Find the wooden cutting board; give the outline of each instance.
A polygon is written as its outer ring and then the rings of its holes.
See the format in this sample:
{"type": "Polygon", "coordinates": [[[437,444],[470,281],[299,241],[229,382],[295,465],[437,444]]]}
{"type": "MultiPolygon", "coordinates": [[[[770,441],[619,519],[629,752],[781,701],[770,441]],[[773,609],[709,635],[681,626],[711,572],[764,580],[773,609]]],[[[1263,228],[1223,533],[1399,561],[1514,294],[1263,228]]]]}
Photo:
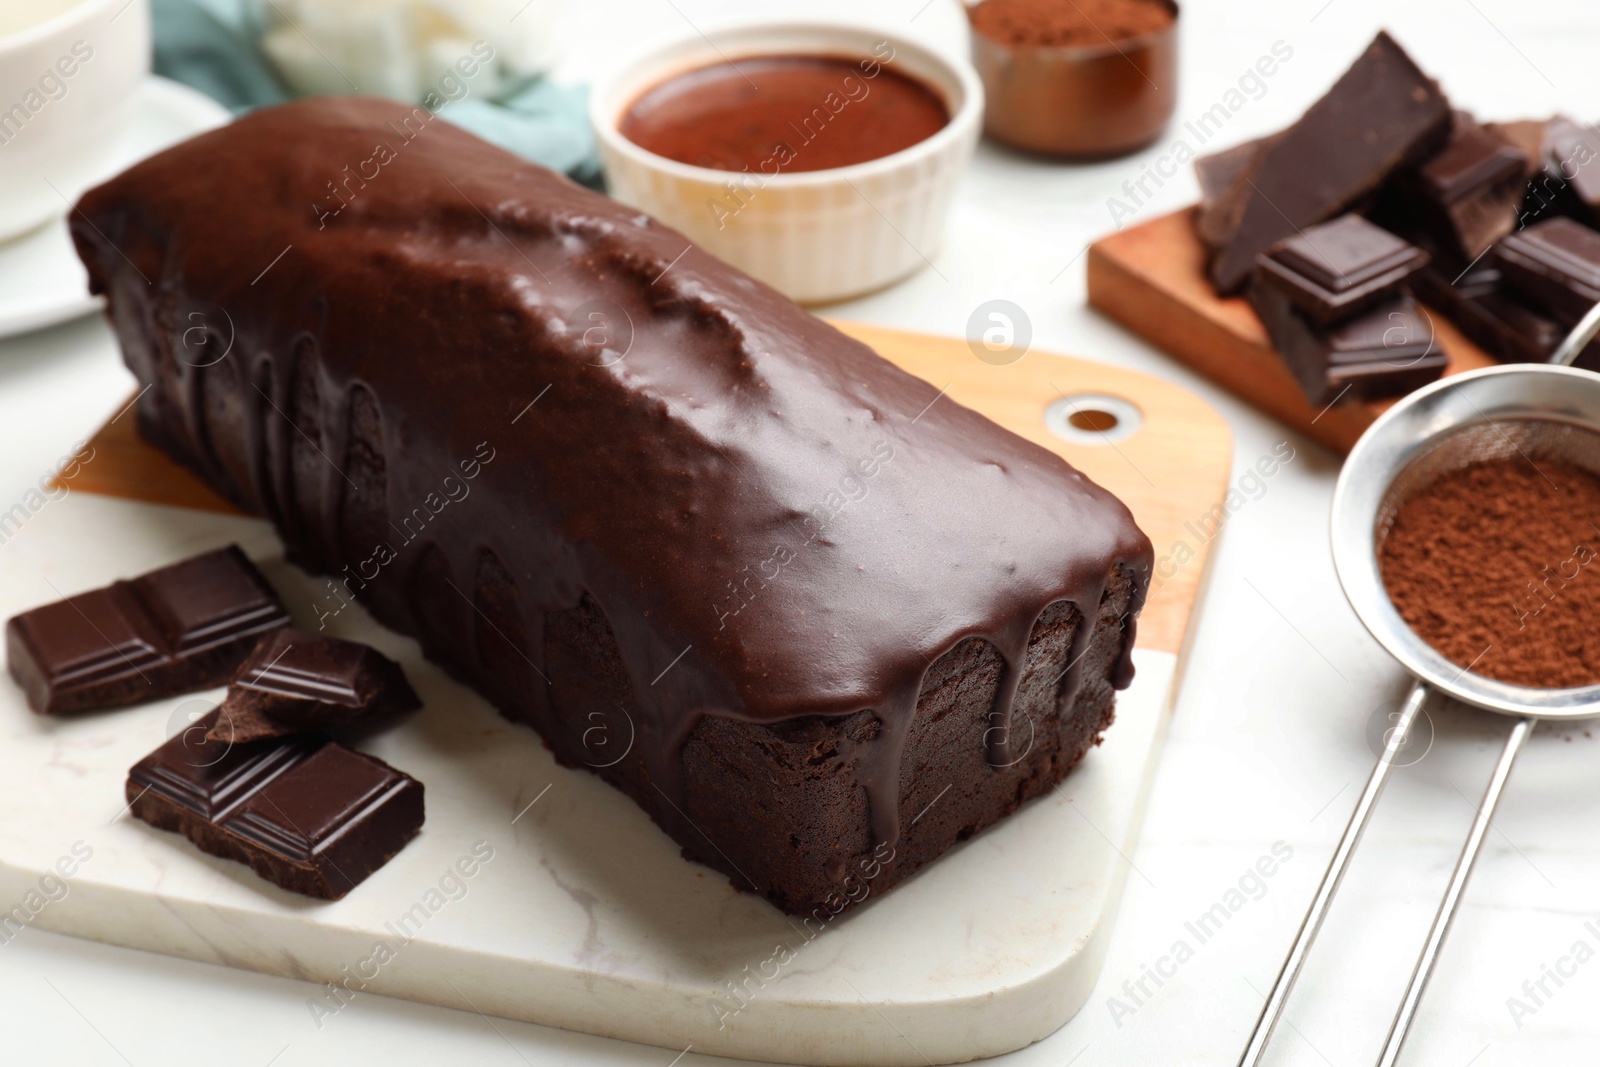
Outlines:
{"type": "MultiPolygon", "coordinates": [[[[1127,328],[1245,400],[1343,455],[1391,401],[1338,403],[1328,408],[1312,407],[1268,341],[1259,320],[1243,298],[1218,298],[1204,274],[1206,252],[1194,231],[1192,207],[1109,235],[1090,246],[1087,263],[1089,303],[1127,328]]],[[[1491,365],[1497,362],[1461,334],[1443,315],[1429,312],[1437,340],[1449,358],[1447,375],[1491,365]]]]}
{"type": "MultiPolygon", "coordinates": [[[[1118,696],[1116,723],[1061,787],[944,856],[893,891],[815,933],[682,856],[633,803],[589,773],[558,767],[533,732],[511,724],[420,656],[414,642],[379,627],[356,607],[331,619],[330,633],[371,644],[401,663],[425,707],[402,723],[362,736],[359,746],[425,782],[428,820],[421,835],[347,899],[329,904],[295,897],[126,816],[121,787],[128,767],[216,697],[215,693],[60,720],[29,714],[15,686],[0,685],[0,901],[38,901],[26,924],[167,954],[305,979],[308,1042],[357,998],[378,993],[667,1047],[662,1063],[683,1051],[803,1063],[923,1067],[1006,1053],[1044,1037],[1075,1015],[1094,989],[1126,879],[1148,794],[1170,713],[1231,463],[1231,437],[1220,416],[1191,393],[1151,376],[1033,351],[1008,367],[980,362],[965,341],[845,324],[840,326],[967,405],[1060,454],[1127,501],[1166,562],[1140,622],[1134,685],[1118,696]],[[1121,411],[1135,431],[1100,445],[1093,429],[1071,443],[1049,430],[1043,415],[1066,394],[1121,411]],[[69,893],[51,901],[31,893],[63,857],[76,857],[69,893]],[[468,879],[451,874],[465,858],[488,856],[468,879]]],[[[287,564],[269,524],[234,512],[134,435],[131,413],[103,427],[69,493],[33,515],[0,552],[0,616],[232,541],[257,561],[303,626],[326,592],[319,580],[287,564]]]]}

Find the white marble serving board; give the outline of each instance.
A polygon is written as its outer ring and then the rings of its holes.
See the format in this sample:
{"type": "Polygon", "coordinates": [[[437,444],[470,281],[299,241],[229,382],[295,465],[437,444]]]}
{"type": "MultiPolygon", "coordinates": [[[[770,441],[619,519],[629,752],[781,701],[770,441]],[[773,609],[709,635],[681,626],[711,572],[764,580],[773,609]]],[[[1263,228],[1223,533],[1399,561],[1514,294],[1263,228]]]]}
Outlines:
{"type": "MultiPolygon", "coordinates": [[[[1168,653],[1139,650],[1137,682],[1119,697],[1116,725],[1061,788],[955,850],[892,892],[814,934],[707,868],[689,862],[631,801],[588,773],[560,768],[532,731],[506,723],[485,702],[423,659],[416,645],[381,628],[353,606],[329,621],[328,631],[372,644],[402,663],[426,708],[356,743],[425,782],[427,821],[421,836],[345,900],[331,904],[297,897],[131,818],[123,807],[126,768],[215,701],[220,692],[61,720],[32,715],[15,685],[0,681],[0,904],[0,943],[22,924],[156,952],[343,986],[308,998],[306,1010],[326,1028],[355,997],[383,994],[696,1052],[836,1065],[911,1065],[958,1062],[1013,1050],[1052,1033],[1081,1007],[1098,976],[1172,703],[1178,660],[1168,653]]],[[[312,624],[326,587],[283,561],[277,538],[262,521],[74,493],[46,503],[0,546],[0,616],[235,541],[262,566],[301,625],[312,624]]]]}

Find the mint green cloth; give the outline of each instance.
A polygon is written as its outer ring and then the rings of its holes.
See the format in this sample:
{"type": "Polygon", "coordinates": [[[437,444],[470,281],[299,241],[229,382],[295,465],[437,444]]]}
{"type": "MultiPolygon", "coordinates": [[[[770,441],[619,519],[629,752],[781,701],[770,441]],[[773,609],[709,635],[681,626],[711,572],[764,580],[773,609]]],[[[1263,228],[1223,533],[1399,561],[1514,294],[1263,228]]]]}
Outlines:
{"type": "MultiPolygon", "coordinates": [[[[292,97],[257,46],[257,29],[238,0],[151,0],[153,21],[153,65],[156,73],[202,92],[236,113],[283,102],[292,97]]],[[[602,188],[600,167],[586,113],[587,87],[559,87],[546,78],[532,78],[510,85],[491,99],[465,99],[445,105],[437,115],[521,157],[562,172],[585,185],[602,188]]]]}

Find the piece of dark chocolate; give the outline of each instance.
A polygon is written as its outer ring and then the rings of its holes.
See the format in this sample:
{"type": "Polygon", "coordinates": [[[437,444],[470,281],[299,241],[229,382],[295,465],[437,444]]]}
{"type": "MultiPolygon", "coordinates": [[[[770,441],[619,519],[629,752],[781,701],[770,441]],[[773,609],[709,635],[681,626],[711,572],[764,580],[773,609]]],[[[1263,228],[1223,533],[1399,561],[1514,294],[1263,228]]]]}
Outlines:
{"type": "Polygon", "coordinates": [[[1221,151],[1196,158],[1193,165],[1200,190],[1200,202],[1195,218],[1196,229],[1203,242],[1213,249],[1220,246],[1236,229],[1238,213],[1246,202],[1243,195],[1249,188],[1246,176],[1253,173],[1254,164],[1269,138],[1258,138],[1221,151]]]}
{"type": "Polygon", "coordinates": [[[125,788],[131,814],[159,829],[180,833],[208,854],[249,865],[259,876],[289,891],[326,899],[340,899],[393,857],[419,831],[424,819],[423,785],[384,762],[312,734],[241,744],[228,744],[208,736],[219,712],[213,712],[133,766],[125,788]]]}
{"type": "Polygon", "coordinates": [[[211,734],[215,740],[243,742],[342,725],[356,719],[414,710],[421,705],[399,666],[369,646],[286,627],[263,636],[233,677],[211,734]]]}
{"type": "Polygon", "coordinates": [[[1545,164],[1567,182],[1578,200],[1582,203],[1589,222],[1600,223],[1600,126],[1580,124],[1564,116],[1558,116],[1551,120],[1547,133],[1550,154],[1545,164]]]}
{"type": "MultiPolygon", "coordinates": [[[[1447,316],[1465,336],[1502,362],[1546,362],[1569,331],[1540,309],[1534,307],[1501,284],[1499,268],[1487,258],[1454,281],[1430,266],[1412,279],[1413,288],[1421,301],[1447,316]]],[[[1600,339],[1587,345],[1573,365],[1589,369],[1600,369],[1600,339]]]]}
{"type": "Polygon", "coordinates": [[[1452,264],[1443,266],[1436,260],[1411,278],[1409,284],[1415,296],[1425,305],[1445,315],[1453,321],[1457,319],[1459,313],[1471,303],[1501,291],[1501,273],[1493,258],[1487,256],[1464,268],[1452,264]]]}
{"type": "Polygon", "coordinates": [[[1593,222],[1600,221],[1593,208],[1580,198],[1573,180],[1582,173],[1587,181],[1600,176],[1600,159],[1592,155],[1586,138],[1573,138],[1570,131],[1583,129],[1567,116],[1558,115],[1548,119],[1489,123],[1485,129],[1522,151],[1528,158],[1525,174],[1526,184],[1518,218],[1518,228],[1524,228],[1546,219],[1558,217],[1574,217],[1593,222]]]}
{"type": "Polygon", "coordinates": [[[293,892],[338,900],[399,852],[420,830],[424,820],[423,786],[416,780],[373,757],[330,742],[253,793],[221,826],[245,845],[248,863],[260,876],[293,892]]]}
{"type": "Polygon", "coordinates": [[[1493,254],[1508,286],[1549,311],[1558,321],[1569,327],[1575,325],[1600,298],[1600,233],[1572,219],[1555,217],[1509,235],[1495,246],[1493,254]]]}
{"type": "Polygon", "coordinates": [[[1323,329],[1310,321],[1278,290],[1258,284],[1247,292],[1273,343],[1311,404],[1324,405],[1339,399],[1372,399],[1401,395],[1441,377],[1447,357],[1435,342],[1431,320],[1411,296],[1404,295],[1339,325],[1323,329]]]}
{"type": "Polygon", "coordinates": [[[1352,214],[1309,228],[1272,246],[1257,262],[1256,281],[1277,290],[1316,324],[1325,326],[1349,319],[1375,305],[1393,300],[1406,280],[1429,263],[1428,253],[1359,216],[1352,214]]]}
{"type": "Polygon", "coordinates": [[[1542,170],[1551,152],[1548,134],[1552,123],[1558,120],[1554,118],[1484,123],[1485,130],[1523,153],[1525,160],[1524,180],[1532,181],[1542,170]]]}
{"type": "Polygon", "coordinates": [[[1350,210],[1375,191],[1397,169],[1427,157],[1443,145],[1452,120],[1448,102],[1436,84],[1424,75],[1391,37],[1381,32],[1355,63],[1304,116],[1270,143],[1253,166],[1237,224],[1212,260],[1209,272],[1214,285],[1223,294],[1235,293],[1248,282],[1259,254],[1300,229],[1350,210]]]}
{"type": "Polygon", "coordinates": [[[1435,239],[1469,261],[1477,257],[1516,227],[1526,184],[1528,157],[1519,149],[1469,120],[1456,122],[1446,148],[1406,175],[1397,183],[1412,217],[1431,232],[1435,239]]]}
{"type": "Polygon", "coordinates": [[[210,737],[208,732],[219,716],[215,709],[182,731],[135,765],[129,773],[128,794],[137,817],[162,829],[183,831],[175,820],[179,810],[210,822],[221,822],[265,784],[327,743],[325,736],[306,734],[271,743],[233,744],[210,737]]]}
{"type": "Polygon", "coordinates": [[[291,622],[272,588],[236,545],[228,547],[28,611],[11,618],[6,625],[7,666],[35,712],[57,714],[132,704],[225,684],[262,634],[291,622]]]}
{"type": "MultiPolygon", "coordinates": [[[[1484,283],[1470,274],[1457,286],[1429,271],[1415,281],[1418,297],[1448,315],[1462,333],[1496,359],[1506,362],[1544,362],[1566,333],[1555,321],[1507,295],[1497,282],[1484,283]]],[[[1498,276],[1498,269],[1492,268],[1488,273],[1498,276]]]]}

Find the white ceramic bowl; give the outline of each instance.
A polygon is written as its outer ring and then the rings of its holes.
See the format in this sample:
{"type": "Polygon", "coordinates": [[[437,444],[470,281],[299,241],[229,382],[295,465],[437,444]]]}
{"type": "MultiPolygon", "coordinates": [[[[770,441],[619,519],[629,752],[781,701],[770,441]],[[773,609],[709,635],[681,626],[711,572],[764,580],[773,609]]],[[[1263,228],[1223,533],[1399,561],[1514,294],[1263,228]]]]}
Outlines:
{"type": "Polygon", "coordinates": [[[106,177],[114,163],[119,135],[131,119],[137,88],[148,75],[150,62],[150,21],[148,0],[0,0],[7,8],[0,16],[0,240],[5,240],[64,214],[83,189],[106,177]]]}
{"type": "Polygon", "coordinates": [[[589,110],[611,195],[679,230],[704,249],[803,303],[817,303],[843,299],[881,288],[929,265],[938,253],[956,187],[981,133],[983,86],[968,63],[947,59],[911,40],[870,27],[823,21],[769,21],[734,25],[690,34],[628,61],[593,87],[589,110]],[[942,96],[952,119],[935,136],[890,156],[846,167],[757,177],[679,163],[647,151],[623,137],[617,127],[628,108],[643,92],[680,73],[732,59],[762,55],[820,54],[868,57],[884,41],[894,49],[889,67],[920,80],[942,96]]]}

